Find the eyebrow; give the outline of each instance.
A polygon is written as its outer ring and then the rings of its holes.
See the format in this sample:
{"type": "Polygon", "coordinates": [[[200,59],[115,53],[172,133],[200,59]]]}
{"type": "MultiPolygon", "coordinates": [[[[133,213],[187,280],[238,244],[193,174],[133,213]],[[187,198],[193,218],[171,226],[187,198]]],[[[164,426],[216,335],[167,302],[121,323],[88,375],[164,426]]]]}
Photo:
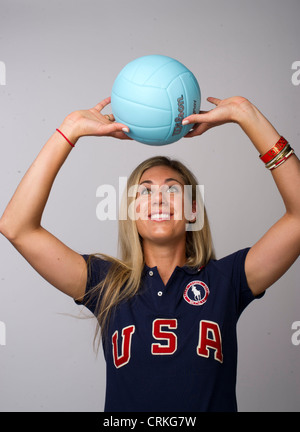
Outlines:
{"type": "MultiPolygon", "coordinates": [[[[183,183],[181,183],[178,179],[172,178],[168,178],[166,179],[165,179],[164,183],[171,182],[171,181],[175,181],[177,183],[181,184],[183,187],[183,183]]],[[[152,180],[144,180],[144,181],[139,184],[141,185],[145,183],[154,184],[152,180]]]]}

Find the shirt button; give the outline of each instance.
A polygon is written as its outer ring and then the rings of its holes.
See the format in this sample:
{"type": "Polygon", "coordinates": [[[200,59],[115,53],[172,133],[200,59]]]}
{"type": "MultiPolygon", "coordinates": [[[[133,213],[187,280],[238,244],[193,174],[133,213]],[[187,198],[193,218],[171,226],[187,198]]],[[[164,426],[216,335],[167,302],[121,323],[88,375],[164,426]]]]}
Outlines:
{"type": "Polygon", "coordinates": [[[151,269],[149,272],[150,277],[151,276],[153,276],[153,271],[151,269]]]}
{"type": "Polygon", "coordinates": [[[159,291],[157,294],[158,296],[162,296],[163,295],[162,291],[159,291]]]}

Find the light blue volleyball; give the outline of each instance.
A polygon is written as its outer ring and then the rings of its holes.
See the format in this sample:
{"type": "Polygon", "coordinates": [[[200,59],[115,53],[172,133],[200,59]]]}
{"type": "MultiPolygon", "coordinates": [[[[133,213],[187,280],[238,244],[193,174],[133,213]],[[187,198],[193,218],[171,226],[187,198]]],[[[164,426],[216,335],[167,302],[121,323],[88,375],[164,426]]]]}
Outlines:
{"type": "Polygon", "coordinates": [[[193,125],[182,125],[182,119],[189,115],[200,112],[201,94],[199,85],[192,72],[181,63],[173,58],[161,55],[148,55],[136,59],[127,64],[118,75],[113,85],[111,96],[111,105],[116,121],[123,123],[130,128],[128,136],[139,142],[156,146],[169,144],[179,140],[189,132],[193,125]]]}

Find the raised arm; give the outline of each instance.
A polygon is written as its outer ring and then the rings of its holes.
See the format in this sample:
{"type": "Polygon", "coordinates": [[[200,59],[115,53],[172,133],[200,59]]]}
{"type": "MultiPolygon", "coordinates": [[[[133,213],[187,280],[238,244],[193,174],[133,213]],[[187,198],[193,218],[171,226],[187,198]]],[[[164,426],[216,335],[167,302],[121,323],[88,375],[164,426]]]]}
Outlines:
{"type": "Polygon", "coordinates": [[[42,215],[54,181],[60,169],[79,138],[86,135],[111,136],[122,139],[128,138],[122,131],[126,129],[125,125],[114,122],[111,114],[110,119],[101,114],[101,110],[111,101],[109,97],[90,110],[76,111],[68,115],[55,133],[49,139],[21,181],[0,220],[0,231],[41,275],[54,286],[71,297],[78,298],[84,294],[87,274],[85,261],[79,254],[72,250],[41,226],[42,215]]]}
{"type": "MultiPolygon", "coordinates": [[[[284,216],[280,218],[250,250],[246,258],[245,269],[249,286],[254,295],[258,295],[279,279],[290,267],[299,256],[300,252],[300,163],[296,155],[292,154],[286,161],[276,168],[270,171],[283,200],[286,210],[284,216]]],[[[240,125],[252,142],[260,155],[265,155],[279,140],[280,136],[276,130],[257,108],[246,99],[241,97],[235,97],[223,100],[212,98],[207,99],[217,106],[211,111],[187,117],[183,123],[196,123],[193,131],[189,133],[187,137],[200,135],[212,127],[230,122],[234,122],[240,125]]]]}

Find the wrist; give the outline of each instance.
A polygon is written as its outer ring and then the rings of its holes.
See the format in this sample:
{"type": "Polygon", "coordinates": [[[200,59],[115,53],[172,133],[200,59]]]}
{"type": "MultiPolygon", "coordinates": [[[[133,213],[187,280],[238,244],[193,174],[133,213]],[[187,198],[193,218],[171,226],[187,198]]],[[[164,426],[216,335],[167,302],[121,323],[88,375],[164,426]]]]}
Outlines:
{"type": "Polygon", "coordinates": [[[279,139],[280,135],[273,126],[263,114],[250,102],[247,100],[241,104],[236,111],[236,121],[246,134],[252,142],[260,154],[266,153],[279,139]]]}
{"type": "Polygon", "coordinates": [[[247,123],[256,121],[259,112],[255,106],[247,99],[243,98],[239,98],[239,101],[234,105],[232,115],[233,122],[237,123],[238,124],[242,127],[247,124],[247,123]]]}
{"type": "Polygon", "coordinates": [[[75,145],[81,135],[80,134],[79,128],[78,124],[74,118],[69,115],[64,120],[58,128],[68,139],[70,141],[75,145]]]}

